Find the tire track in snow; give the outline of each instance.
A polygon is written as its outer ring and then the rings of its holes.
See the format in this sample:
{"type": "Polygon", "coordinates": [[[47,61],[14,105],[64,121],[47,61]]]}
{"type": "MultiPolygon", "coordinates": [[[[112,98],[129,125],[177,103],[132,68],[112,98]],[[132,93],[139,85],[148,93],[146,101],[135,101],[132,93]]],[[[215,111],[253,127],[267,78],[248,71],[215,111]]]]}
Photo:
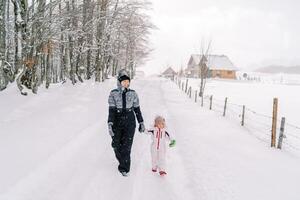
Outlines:
{"type": "MultiPolygon", "coordinates": [[[[86,124],[96,119],[95,124],[101,123],[106,117],[102,117],[103,113],[107,113],[106,105],[101,106],[101,102],[107,102],[106,96],[101,94],[109,93],[107,84],[116,84],[109,81],[104,84],[96,84],[87,82],[88,87],[84,84],[73,86],[63,85],[55,91],[48,90],[40,93],[41,96],[29,96],[27,100],[20,107],[31,110],[33,113],[32,117],[27,119],[26,117],[20,121],[10,123],[6,123],[8,130],[0,144],[7,152],[0,152],[0,156],[4,158],[2,166],[4,170],[0,172],[3,176],[4,187],[0,187],[0,193],[4,193],[10,188],[17,184],[19,180],[26,179],[28,174],[32,173],[50,157],[70,142],[72,139],[77,137],[82,131],[93,123],[86,124]],[[87,111],[73,109],[78,105],[84,105],[87,111]],[[69,108],[74,111],[68,113],[59,111],[69,108]],[[94,100],[90,103],[86,103],[87,99],[94,100]],[[10,169],[10,173],[5,174],[6,169],[10,169]],[[94,93],[100,91],[98,95],[94,93]],[[33,125],[33,121],[38,123],[33,125]],[[100,102],[99,107],[96,103],[100,102]],[[81,100],[85,97],[85,101],[81,100]],[[16,171],[16,173],[11,172],[16,171]]],[[[20,108],[17,103],[16,109],[20,108]]],[[[102,127],[106,129],[106,126],[102,127]]]]}
{"type": "MultiPolygon", "coordinates": [[[[201,199],[235,199],[234,195],[233,186],[230,184],[234,182],[233,178],[234,176],[231,170],[226,170],[226,164],[222,161],[224,159],[218,150],[213,147],[217,144],[212,135],[207,136],[202,134],[203,129],[206,131],[214,131],[210,134],[216,135],[214,125],[205,124],[217,116],[213,113],[203,112],[200,108],[194,107],[198,104],[195,104],[176,87],[173,83],[169,81],[163,86],[165,90],[173,90],[172,96],[164,96],[165,100],[169,104],[166,106],[170,109],[173,109],[182,102],[185,106],[171,113],[181,112],[182,115],[189,115],[189,124],[182,124],[188,122],[186,120],[175,117],[173,119],[175,129],[181,132],[182,145],[186,148],[178,148],[185,164],[185,170],[194,175],[195,176],[190,176],[190,184],[192,187],[195,195],[201,196],[201,199]],[[172,102],[171,99],[179,97],[176,101],[172,102]],[[202,141],[200,143],[194,142],[196,140],[202,141]],[[217,164],[222,163],[222,167],[217,164]],[[195,113],[190,111],[194,109],[195,113]],[[196,154],[199,158],[195,157],[196,154]],[[209,140],[213,139],[213,141],[209,140]]],[[[225,128],[221,126],[219,129],[225,128]]],[[[221,120],[225,120],[222,117],[221,120]]]]}
{"type": "MultiPolygon", "coordinates": [[[[84,189],[82,199],[84,200],[113,199],[133,199],[133,194],[136,188],[134,187],[135,183],[138,179],[137,172],[140,168],[141,163],[140,154],[140,150],[139,145],[137,141],[140,135],[136,129],[135,137],[132,149],[131,158],[132,156],[131,171],[129,177],[122,177],[117,168],[118,164],[111,147],[111,140],[107,132],[107,137],[109,137],[109,142],[104,144],[108,146],[109,152],[112,156],[101,157],[101,159],[104,166],[95,172],[95,176],[91,179],[86,188],[84,189]]],[[[132,85],[132,89],[137,89],[138,94],[142,96],[145,91],[144,89],[147,82],[139,82],[136,86],[134,81],[132,85]]]]}
{"type": "MultiPolygon", "coordinates": [[[[137,172],[137,179],[135,183],[134,190],[133,200],[142,199],[142,200],[163,199],[170,200],[183,199],[194,200],[193,191],[189,189],[189,182],[184,169],[181,158],[176,149],[168,149],[167,157],[167,171],[168,175],[165,177],[161,177],[157,174],[153,174],[151,171],[150,138],[146,134],[143,143],[144,147],[142,152],[144,152],[141,156],[141,165],[137,172]]],[[[170,127],[174,126],[172,120],[169,120],[170,116],[163,94],[162,85],[168,80],[157,78],[159,79],[146,79],[142,81],[148,82],[147,87],[143,87],[146,91],[142,94],[142,99],[146,99],[145,105],[142,105],[143,112],[147,128],[151,123],[156,115],[160,114],[166,117],[167,123],[170,127]]]]}
{"type": "MultiPolygon", "coordinates": [[[[80,193],[80,190],[72,190],[73,189],[82,189],[70,186],[78,181],[73,179],[74,176],[79,175],[80,169],[82,165],[81,162],[87,162],[82,166],[84,167],[83,172],[86,177],[80,179],[83,185],[86,178],[91,177],[97,163],[97,159],[95,159],[95,154],[87,154],[93,152],[94,148],[87,150],[93,142],[97,141],[99,138],[96,131],[104,127],[104,124],[94,124],[84,130],[60,149],[51,155],[48,160],[32,172],[26,177],[19,181],[14,187],[10,188],[8,192],[0,196],[0,199],[28,200],[31,199],[47,199],[51,200],[66,199],[63,194],[71,188],[71,192],[67,195],[80,193]]],[[[95,145],[91,146],[95,148],[95,145]]]]}
{"type": "MultiPolygon", "coordinates": [[[[156,173],[154,174],[151,170],[151,159],[150,148],[151,140],[149,135],[143,134],[136,139],[137,147],[140,147],[134,151],[139,153],[139,162],[136,171],[135,175],[136,181],[134,182],[132,200],[143,200],[162,199],[169,200],[173,199],[177,199],[174,195],[171,186],[167,182],[167,177],[162,178],[156,173]]],[[[151,124],[156,114],[158,114],[157,111],[161,109],[158,93],[158,86],[157,81],[153,81],[148,79],[144,79],[139,81],[146,83],[142,88],[144,89],[140,93],[140,97],[142,105],[142,110],[146,128],[151,124]]]]}
{"type": "MultiPolygon", "coordinates": [[[[101,152],[101,142],[103,138],[99,139],[100,135],[106,133],[107,127],[103,116],[102,125],[101,123],[101,117],[83,128],[78,130],[66,141],[57,149],[49,155],[47,159],[43,160],[43,162],[31,169],[34,169],[21,179],[4,194],[0,198],[3,196],[13,196],[17,199],[38,199],[34,197],[37,196],[44,197],[41,199],[59,199],[64,196],[67,190],[72,191],[68,195],[79,194],[81,190],[75,187],[80,181],[82,186],[92,174],[90,173],[94,171],[95,166],[99,165],[99,159],[94,158],[99,156],[94,154],[97,152],[101,152]],[[86,161],[86,164],[81,162],[86,161]]],[[[65,100],[72,102],[74,97],[80,94],[89,97],[89,92],[91,97],[95,97],[92,93],[95,91],[87,88],[83,87],[81,88],[75,88],[79,91],[69,97],[65,100]]],[[[65,102],[64,102],[63,105],[74,106],[65,102]]]]}

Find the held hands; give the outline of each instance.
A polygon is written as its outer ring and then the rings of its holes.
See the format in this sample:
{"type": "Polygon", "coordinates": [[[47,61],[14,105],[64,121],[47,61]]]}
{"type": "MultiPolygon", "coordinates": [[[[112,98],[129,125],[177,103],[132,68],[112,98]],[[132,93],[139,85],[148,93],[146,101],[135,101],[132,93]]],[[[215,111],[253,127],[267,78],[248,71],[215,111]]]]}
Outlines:
{"type": "Polygon", "coordinates": [[[169,147],[174,147],[176,144],[176,140],[172,139],[174,140],[170,140],[172,141],[170,142],[169,147]]]}
{"type": "Polygon", "coordinates": [[[145,131],[145,126],[143,122],[142,122],[140,123],[139,124],[139,128],[138,129],[140,133],[146,132],[145,131]]]}
{"type": "MultiPolygon", "coordinates": [[[[111,122],[109,122],[108,124],[108,128],[109,134],[112,138],[114,135],[114,133],[112,127],[113,123],[111,122]]],[[[139,128],[138,129],[140,133],[145,132],[145,126],[143,122],[142,121],[139,125],[139,128]]]]}
{"type": "Polygon", "coordinates": [[[114,135],[114,133],[112,127],[113,123],[111,122],[109,122],[108,125],[109,134],[112,138],[114,135]]]}

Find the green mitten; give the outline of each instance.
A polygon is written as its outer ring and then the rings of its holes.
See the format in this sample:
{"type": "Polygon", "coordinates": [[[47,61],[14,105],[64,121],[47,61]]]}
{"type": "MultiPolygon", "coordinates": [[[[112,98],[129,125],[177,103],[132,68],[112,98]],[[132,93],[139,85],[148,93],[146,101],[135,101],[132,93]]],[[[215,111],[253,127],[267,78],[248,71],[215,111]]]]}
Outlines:
{"type": "Polygon", "coordinates": [[[172,139],[169,145],[169,147],[174,147],[176,143],[176,140],[173,139],[173,141],[172,139]]]}

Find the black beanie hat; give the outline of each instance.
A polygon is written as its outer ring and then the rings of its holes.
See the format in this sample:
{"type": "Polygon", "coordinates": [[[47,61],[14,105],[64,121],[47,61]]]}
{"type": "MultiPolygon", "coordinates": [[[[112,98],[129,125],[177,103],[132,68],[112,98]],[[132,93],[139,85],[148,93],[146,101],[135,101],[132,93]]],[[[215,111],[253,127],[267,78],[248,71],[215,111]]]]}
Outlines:
{"type": "Polygon", "coordinates": [[[129,80],[130,82],[130,77],[126,75],[121,75],[123,76],[119,77],[118,81],[119,79],[119,82],[122,82],[124,80],[129,80]]]}

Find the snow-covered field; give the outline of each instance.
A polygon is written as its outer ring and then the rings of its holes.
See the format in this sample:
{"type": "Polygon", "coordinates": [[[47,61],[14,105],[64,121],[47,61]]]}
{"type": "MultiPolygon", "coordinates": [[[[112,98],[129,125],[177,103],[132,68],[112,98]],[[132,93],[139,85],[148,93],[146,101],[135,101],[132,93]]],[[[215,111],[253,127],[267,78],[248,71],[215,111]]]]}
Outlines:
{"type": "MultiPolygon", "coordinates": [[[[146,135],[136,132],[132,153],[132,165],[130,177],[121,177],[117,171],[117,164],[112,151],[106,125],[108,107],[107,98],[110,90],[115,87],[117,81],[113,80],[98,84],[87,82],[73,86],[69,84],[54,86],[48,90],[42,89],[38,95],[20,96],[14,85],[0,93],[0,178],[0,200],[81,200],[118,199],[129,200],[178,199],[199,200],[224,199],[251,200],[281,199],[296,200],[300,199],[299,187],[300,179],[300,158],[290,152],[273,149],[252,135],[251,129],[243,128],[233,119],[223,117],[217,112],[212,112],[196,104],[180,91],[177,85],[169,80],[151,77],[132,80],[132,86],[139,94],[146,126],[150,126],[155,115],[160,113],[166,117],[168,129],[177,141],[177,147],[168,150],[168,175],[163,178],[151,172],[150,157],[150,138],[146,135]]],[[[207,84],[207,94],[211,93],[221,99],[226,96],[237,103],[249,105],[253,109],[267,113],[271,112],[272,98],[277,93],[275,89],[268,93],[260,88],[273,87],[242,83],[238,84],[224,81],[213,81],[207,84]],[[259,99],[254,99],[255,93],[259,99]],[[249,95],[244,96],[248,91],[249,95]]],[[[298,107],[291,108],[284,105],[293,103],[290,98],[295,97],[293,105],[300,97],[291,92],[289,98],[279,96],[280,114],[284,113],[288,121],[298,124],[298,119],[293,114],[298,107]]],[[[281,94],[287,92],[287,88],[282,88],[281,94]]]]}
{"type": "Polygon", "coordinates": [[[238,80],[246,80],[254,82],[259,82],[263,83],[276,84],[297,85],[300,85],[300,74],[289,74],[283,73],[273,74],[269,73],[253,72],[242,71],[238,71],[236,75],[238,80]],[[245,73],[248,76],[244,77],[245,73]]]}
{"type": "MultiPolygon", "coordinates": [[[[300,119],[299,115],[300,111],[300,92],[300,85],[295,85],[257,82],[236,80],[214,79],[208,79],[206,84],[205,93],[204,106],[209,108],[209,96],[213,94],[213,109],[221,114],[223,114],[224,105],[226,96],[228,98],[227,109],[227,116],[234,118],[234,122],[241,123],[242,105],[246,105],[245,120],[245,127],[250,129],[251,132],[260,139],[266,142],[270,142],[272,121],[273,103],[273,98],[278,98],[279,103],[278,106],[278,113],[277,132],[279,133],[281,118],[286,117],[285,134],[287,137],[284,141],[286,144],[284,148],[290,148],[290,150],[295,151],[300,155],[300,119]]],[[[200,80],[198,79],[189,79],[189,86],[191,86],[193,90],[192,94],[194,95],[194,90],[199,90],[200,80]]],[[[185,78],[181,80],[185,83],[185,78]]]]}

